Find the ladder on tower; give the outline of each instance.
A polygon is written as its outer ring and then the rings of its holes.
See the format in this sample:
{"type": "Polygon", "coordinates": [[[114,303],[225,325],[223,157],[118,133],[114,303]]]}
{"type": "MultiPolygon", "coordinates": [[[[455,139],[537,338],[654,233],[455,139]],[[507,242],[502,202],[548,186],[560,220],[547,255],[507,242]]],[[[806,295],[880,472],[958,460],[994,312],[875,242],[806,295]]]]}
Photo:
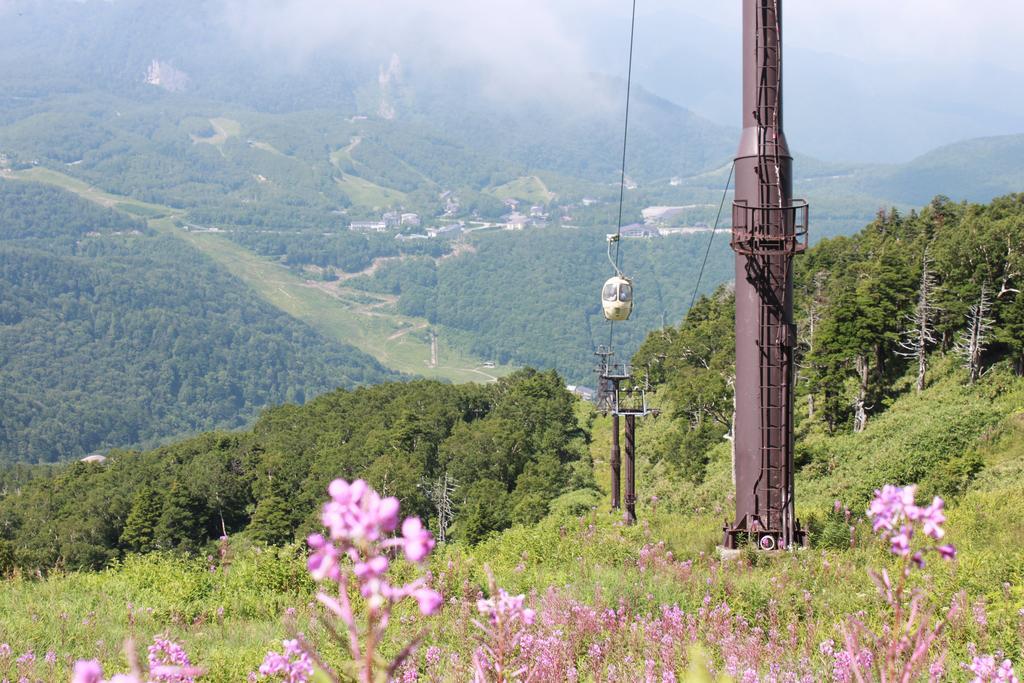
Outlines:
{"type": "Polygon", "coordinates": [[[755,281],[760,291],[759,331],[760,448],[761,470],[758,489],[763,492],[763,500],[758,500],[757,514],[766,536],[761,538],[772,543],[789,541],[786,522],[790,473],[791,446],[789,442],[790,396],[792,377],[793,330],[785,315],[786,284],[797,243],[794,239],[795,212],[786,211],[780,155],[779,124],[778,120],[781,64],[775,0],[763,0],[758,18],[756,56],[761,66],[761,81],[758,85],[755,115],[758,125],[758,145],[759,207],[753,216],[754,228],[762,253],[751,256],[757,272],[755,281]]]}

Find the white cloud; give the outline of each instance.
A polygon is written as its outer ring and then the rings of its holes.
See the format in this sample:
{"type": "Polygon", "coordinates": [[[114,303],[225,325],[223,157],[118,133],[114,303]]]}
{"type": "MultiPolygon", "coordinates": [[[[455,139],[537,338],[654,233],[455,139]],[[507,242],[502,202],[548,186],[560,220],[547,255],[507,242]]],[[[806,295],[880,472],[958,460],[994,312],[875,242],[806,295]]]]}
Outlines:
{"type": "Polygon", "coordinates": [[[237,36],[260,46],[285,51],[293,60],[302,61],[325,47],[374,55],[393,52],[419,60],[422,66],[475,67],[503,86],[515,84],[536,88],[555,81],[555,70],[578,72],[587,70],[581,44],[574,40],[549,2],[542,0],[442,0],[434,3],[421,0],[380,0],[373,2],[346,0],[225,0],[225,17],[237,36]]]}
{"type": "MultiPolygon", "coordinates": [[[[1024,25],[1024,2],[997,0],[785,0],[783,11],[787,28],[787,42],[823,52],[831,52],[877,64],[892,59],[914,62],[948,64],[960,62],[1000,64],[1010,69],[1024,72],[1024,55],[1019,48],[1019,35],[1024,25]]],[[[698,0],[686,0],[673,4],[696,15],[722,23],[736,23],[742,5],[738,2],[702,2],[698,0]]]]}
{"type": "MultiPolygon", "coordinates": [[[[624,61],[623,43],[628,33],[630,0],[263,0],[223,0],[229,22],[236,34],[265,47],[284,48],[291,59],[300,60],[332,44],[341,50],[384,50],[417,55],[441,66],[477,66],[500,82],[539,85],[558,82],[559,76],[593,70],[594,55],[607,57],[599,68],[624,61]]],[[[1019,49],[1019,33],[1024,24],[1024,2],[994,0],[784,0],[787,45],[829,52],[876,64],[896,60],[930,69],[940,65],[991,63],[1024,73],[1024,51],[1019,49]]],[[[691,40],[694,29],[685,19],[688,14],[721,24],[726,30],[738,26],[741,3],[737,0],[637,0],[639,35],[649,29],[643,21],[679,18],[678,40],[691,40]]]]}

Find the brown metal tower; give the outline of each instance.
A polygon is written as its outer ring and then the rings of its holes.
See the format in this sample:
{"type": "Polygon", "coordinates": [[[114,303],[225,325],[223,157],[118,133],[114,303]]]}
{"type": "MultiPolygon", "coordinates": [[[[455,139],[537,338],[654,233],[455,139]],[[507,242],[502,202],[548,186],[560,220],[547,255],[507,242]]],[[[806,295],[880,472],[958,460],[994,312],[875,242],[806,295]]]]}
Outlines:
{"type": "Polygon", "coordinates": [[[736,253],[736,409],[735,448],[736,520],[724,528],[724,545],[734,549],[747,538],[766,550],[803,544],[804,535],[795,517],[793,471],[793,357],[796,335],[792,309],[792,259],[807,248],[808,203],[792,199],[792,160],[782,129],[782,0],[743,0],[743,130],[735,165],[736,184],[731,245],[736,253]]]}

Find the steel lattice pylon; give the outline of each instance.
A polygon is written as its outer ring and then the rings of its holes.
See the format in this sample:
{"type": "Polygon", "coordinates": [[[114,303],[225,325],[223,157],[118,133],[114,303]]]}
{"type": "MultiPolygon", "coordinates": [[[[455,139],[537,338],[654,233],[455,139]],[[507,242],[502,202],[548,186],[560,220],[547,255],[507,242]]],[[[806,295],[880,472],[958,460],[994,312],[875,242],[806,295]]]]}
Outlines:
{"type": "Polygon", "coordinates": [[[648,404],[648,383],[646,379],[641,385],[634,384],[631,369],[628,364],[614,362],[614,353],[610,347],[599,346],[595,354],[599,360],[596,370],[598,377],[597,409],[604,414],[610,414],[612,418],[612,440],[610,457],[612,509],[620,509],[624,505],[624,521],[628,524],[636,523],[635,439],[636,417],[657,416],[660,411],[648,404]],[[620,446],[620,416],[624,424],[626,481],[624,494],[622,490],[622,450],[620,446]]]}

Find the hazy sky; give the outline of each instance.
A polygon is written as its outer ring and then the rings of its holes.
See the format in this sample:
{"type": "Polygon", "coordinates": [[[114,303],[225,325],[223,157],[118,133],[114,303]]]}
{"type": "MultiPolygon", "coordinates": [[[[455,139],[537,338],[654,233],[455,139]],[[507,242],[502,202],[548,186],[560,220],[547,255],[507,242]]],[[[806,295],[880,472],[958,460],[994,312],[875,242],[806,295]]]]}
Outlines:
{"type": "MultiPolygon", "coordinates": [[[[786,0],[784,6],[788,41],[794,45],[877,63],[897,58],[928,63],[943,64],[960,60],[999,63],[1024,73],[1024,54],[1019,44],[1024,18],[1024,3],[1019,0],[843,0],[786,0]]],[[[678,0],[657,0],[647,3],[639,0],[638,6],[671,4],[713,21],[731,24],[738,20],[741,6],[739,0],[678,0]]]]}
{"type": "MultiPolygon", "coordinates": [[[[896,160],[909,158],[942,144],[971,137],[1024,132],[1024,55],[1018,35],[1024,26],[1024,0],[784,0],[789,121],[800,125],[800,149],[831,159],[896,160]]],[[[586,71],[624,76],[631,0],[223,0],[233,34],[258,47],[275,49],[298,63],[323,49],[393,51],[419,66],[472,66],[478,68],[494,93],[518,98],[574,91],[586,71]]],[[[721,123],[738,126],[740,0],[638,0],[636,82],[721,123]]],[[[587,96],[573,93],[569,99],[587,101],[587,96]]]]}
{"type": "MultiPolygon", "coordinates": [[[[226,0],[230,15],[237,24],[271,42],[283,41],[300,50],[339,40],[372,42],[389,39],[431,42],[443,57],[479,60],[496,65],[521,62],[530,67],[536,55],[571,61],[557,64],[562,68],[577,66],[593,36],[586,34],[597,18],[626,20],[630,0],[375,0],[226,0]]],[[[998,63],[1024,73],[1024,52],[1019,47],[1019,36],[1024,24],[1024,2],[1015,0],[785,0],[788,44],[876,63],[896,59],[929,64],[945,64],[958,61],[998,63]]],[[[667,10],[694,15],[725,26],[736,26],[741,6],[740,0],[637,0],[639,15],[667,10]]],[[[681,25],[680,40],[687,40],[687,26],[681,25]]]]}

